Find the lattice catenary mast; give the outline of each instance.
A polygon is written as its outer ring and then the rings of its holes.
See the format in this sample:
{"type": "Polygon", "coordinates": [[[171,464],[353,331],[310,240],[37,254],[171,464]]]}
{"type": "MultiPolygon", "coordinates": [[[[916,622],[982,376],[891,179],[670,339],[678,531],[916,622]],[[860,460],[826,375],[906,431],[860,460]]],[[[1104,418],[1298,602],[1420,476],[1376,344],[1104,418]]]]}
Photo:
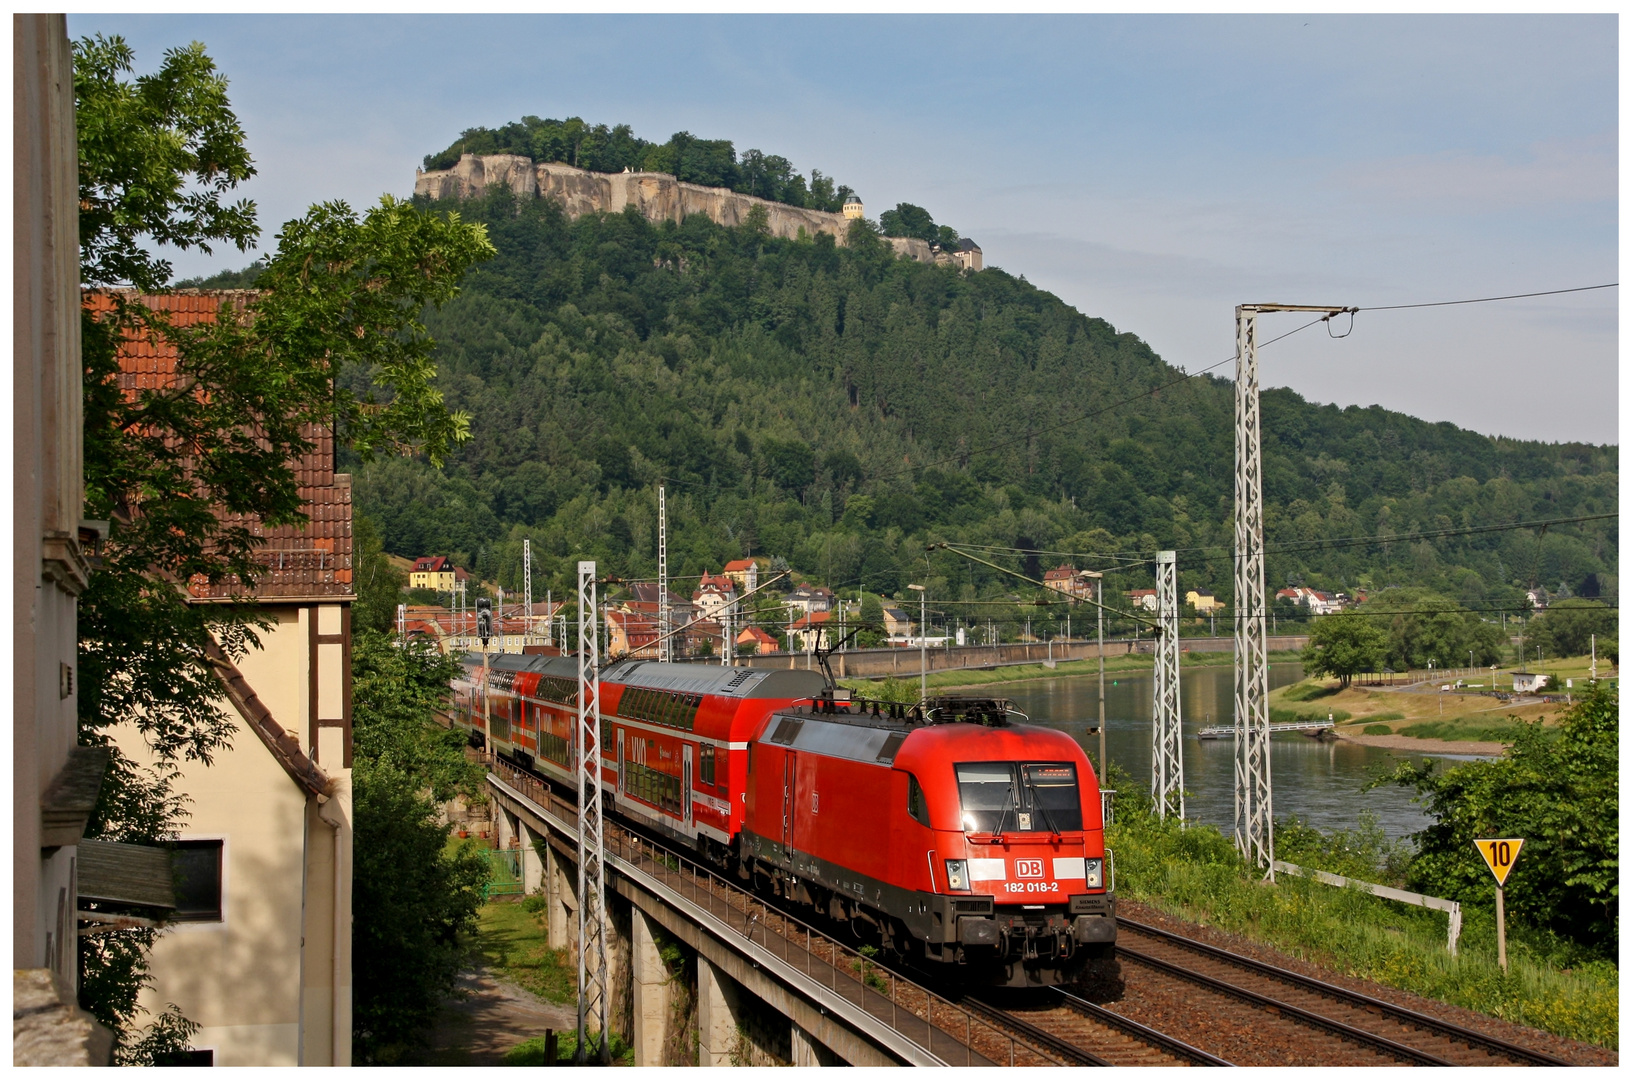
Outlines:
{"type": "Polygon", "coordinates": [[[578,788],[578,1002],[576,1063],[586,1063],[589,1036],[598,1032],[600,1062],[609,1063],[607,923],[604,884],[604,860],[599,745],[601,714],[598,696],[599,643],[596,562],[578,562],[578,723],[575,741],[578,788]]]}
{"type": "Polygon", "coordinates": [[[658,559],[659,617],[658,621],[659,647],[659,660],[665,662],[672,660],[672,647],[670,635],[670,615],[666,547],[667,532],[666,523],[666,497],[665,486],[660,483],[658,491],[658,559]]]}
{"type": "Polygon", "coordinates": [[[1155,646],[1153,717],[1152,792],[1158,814],[1164,818],[1171,812],[1183,821],[1185,814],[1183,787],[1182,734],[1180,715],[1180,669],[1175,551],[1164,551],[1157,554],[1156,565],[1157,620],[1158,624],[1155,646]]]}
{"type": "Polygon", "coordinates": [[[1235,728],[1234,811],[1235,843],[1243,855],[1273,878],[1274,851],[1269,736],[1265,579],[1263,555],[1263,526],[1261,422],[1256,344],[1256,318],[1260,313],[1281,312],[1341,313],[1352,309],[1336,306],[1256,304],[1236,307],[1237,349],[1235,385],[1235,728]]]}
{"type": "Polygon", "coordinates": [[[524,539],[524,601],[523,640],[524,644],[530,644],[534,629],[534,621],[532,565],[530,547],[530,539],[524,539]]]}

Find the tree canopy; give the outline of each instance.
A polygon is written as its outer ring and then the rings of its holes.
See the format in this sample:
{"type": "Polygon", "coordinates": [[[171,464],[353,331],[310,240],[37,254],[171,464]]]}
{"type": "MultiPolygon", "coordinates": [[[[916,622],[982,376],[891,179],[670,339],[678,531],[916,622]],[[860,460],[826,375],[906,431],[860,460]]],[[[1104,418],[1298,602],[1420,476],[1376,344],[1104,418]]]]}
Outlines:
{"type": "Polygon", "coordinates": [[[1337,614],[1317,617],[1310,626],[1309,641],[1303,655],[1305,675],[1331,675],[1339,678],[1342,686],[1347,688],[1355,674],[1377,670],[1381,665],[1388,643],[1388,635],[1368,618],[1358,614],[1337,614]]]}
{"type": "MultiPolygon", "coordinates": [[[[694,575],[745,555],[784,556],[799,573],[829,585],[893,593],[927,575],[932,597],[950,602],[1012,591],[993,571],[924,548],[936,539],[1061,553],[995,556],[1036,578],[1051,560],[1112,570],[1107,592],[1151,586],[1150,553],[1178,549],[1180,586],[1232,599],[1232,385],[1204,375],[1186,379],[1139,340],[998,268],[971,275],[895,258],[857,222],[850,244],[776,239],[694,217],[656,224],[633,212],[567,219],[552,202],[496,194],[460,204],[466,219],[484,223],[499,254],[473,271],[459,297],[427,317],[449,406],[471,415],[471,440],[451,450],[442,473],[402,458],[357,468],[358,504],[379,522],[387,550],[406,557],[442,553],[510,591],[521,588],[521,540],[531,538],[537,591],[570,592],[574,560],[589,557],[628,580],[656,574],[655,483],[668,480],[670,573],[694,575]]],[[[1268,389],[1263,396],[1267,566],[1272,586],[1291,580],[1335,591],[1425,588],[1485,620],[1522,603],[1524,581],[1613,583],[1619,561],[1613,520],[1422,539],[1410,534],[1613,511],[1617,504],[1616,448],[1495,439],[1386,410],[1309,404],[1287,389],[1268,389]]],[[[1400,620],[1402,657],[1466,661],[1467,615],[1422,613],[1400,620]]]]}
{"type": "Polygon", "coordinates": [[[540,162],[557,162],[596,172],[648,171],[672,174],[681,181],[724,188],[785,204],[837,213],[852,190],[813,168],[808,181],[787,158],[750,148],[738,157],[731,140],[701,139],[683,130],[660,144],[636,137],[629,125],[590,124],[577,117],[558,120],[527,116],[498,128],[476,127],[467,129],[444,151],[424,157],[426,170],[449,169],[464,155],[516,154],[540,162]]]}

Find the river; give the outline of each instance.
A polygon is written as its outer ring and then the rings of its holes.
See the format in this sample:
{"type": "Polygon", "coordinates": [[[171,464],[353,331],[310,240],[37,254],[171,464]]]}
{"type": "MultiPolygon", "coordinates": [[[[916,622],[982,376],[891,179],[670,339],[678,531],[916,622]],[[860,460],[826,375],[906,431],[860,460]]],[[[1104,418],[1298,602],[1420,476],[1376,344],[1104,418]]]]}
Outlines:
{"type": "MultiPolygon", "coordinates": [[[[1359,791],[1371,771],[1404,760],[1403,754],[1343,741],[1321,741],[1291,732],[1271,738],[1271,766],[1275,815],[1279,820],[1294,815],[1322,829],[1355,828],[1362,811],[1372,811],[1389,837],[1399,839],[1423,828],[1429,820],[1413,802],[1410,790],[1391,785],[1363,793],[1359,791]]],[[[1187,818],[1218,825],[1228,834],[1233,828],[1233,739],[1199,741],[1195,734],[1203,727],[1233,720],[1233,674],[1230,666],[1184,668],[1181,675],[1181,715],[1185,735],[1182,746],[1187,818]]],[[[1151,765],[1151,721],[1153,677],[1148,673],[1106,674],[1107,751],[1111,761],[1148,784],[1151,765]]],[[[1097,679],[1091,675],[1010,683],[999,689],[1035,722],[1070,733],[1095,758],[1099,739],[1088,731],[1097,721],[1097,679]]],[[[1271,664],[1268,677],[1271,689],[1299,680],[1300,664],[1271,664]]]]}

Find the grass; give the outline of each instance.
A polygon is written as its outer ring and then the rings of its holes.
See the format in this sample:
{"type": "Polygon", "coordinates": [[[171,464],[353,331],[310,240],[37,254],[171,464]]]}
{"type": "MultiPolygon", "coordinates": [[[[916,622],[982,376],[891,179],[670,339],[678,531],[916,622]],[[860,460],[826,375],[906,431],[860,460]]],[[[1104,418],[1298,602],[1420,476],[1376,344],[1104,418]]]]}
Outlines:
{"type": "Polygon", "coordinates": [[[1269,698],[1271,720],[1284,723],[1295,719],[1324,719],[1329,714],[1339,723],[1354,725],[1341,731],[1369,735],[1399,734],[1450,741],[1510,741],[1518,721],[1555,720],[1567,706],[1543,703],[1515,707],[1475,692],[1465,693],[1419,692],[1354,685],[1342,689],[1336,680],[1306,679],[1272,691],[1269,698]],[[1387,731],[1371,730],[1382,724],[1390,725],[1387,731]]]}
{"type": "MultiPolygon", "coordinates": [[[[504,1060],[504,1066],[517,1067],[563,1065],[573,1065],[577,1045],[576,1030],[559,1032],[556,1058],[553,1062],[548,1059],[545,1037],[538,1037],[518,1044],[507,1051],[504,1060]]],[[[612,1032],[610,1038],[610,1050],[613,1065],[634,1065],[634,1050],[617,1032],[612,1032]]]]}
{"type": "Polygon", "coordinates": [[[543,923],[543,908],[529,897],[527,903],[500,899],[484,904],[478,913],[478,929],[473,946],[495,974],[548,1001],[565,1004],[576,1001],[576,972],[574,959],[564,950],[550,949],[543,923]]]}
{"type": "Polygon", "coordinates": [[[1455,722],[1427,721],[1407,725],[1399,728],[1398,733],[1407,737],[1448,741],[1511,742],[1516,736],[1521,726],[1515,723],[1499,721],[1480,723],[1469,721],[1455,722]]]}
{"type": "MultiPolygon", "coordinates": [[[[1230,840],[1213,827],[1161,822],[1119,797],[1117,820],[1106,832],[1114,851],[1118,894],[1152,905],[1175,916],[1240,934],[1326,967],[1491,1015],[1607,1047],[1618,1046],[1618,971],[1615,965],[1509,924],[1509,971],[1504,974],[1496,964],[1494,916],[1490,909],[1464,908],[1464,928],[1457,957],[1446,952],[1446,915],[1379,899],[1356,889],[1336,889],[1310,880],[1283,875],[1271,886],[1243,863],[1230,840]]],[[[1361,833],[1295,844],[1300,826],[1290,825],[1279,857],[1376,882],[1398,874],[1402,853],[1361,833]]]]}

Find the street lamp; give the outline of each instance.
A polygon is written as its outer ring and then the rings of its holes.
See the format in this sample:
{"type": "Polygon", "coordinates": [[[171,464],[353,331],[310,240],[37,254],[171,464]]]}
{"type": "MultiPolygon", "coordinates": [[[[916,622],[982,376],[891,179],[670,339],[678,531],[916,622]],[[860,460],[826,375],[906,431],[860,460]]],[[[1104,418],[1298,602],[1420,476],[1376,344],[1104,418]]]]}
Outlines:
{"type": "Polygon", "coordinates": [[[927,649],[926,628],[927,608],[927,591],[925,585],[915,584],[908,584],[907,589],[920,593],[921,613],[919,628],[920,632],[921,675],[921,701],[927,700],[927,649]]]}

